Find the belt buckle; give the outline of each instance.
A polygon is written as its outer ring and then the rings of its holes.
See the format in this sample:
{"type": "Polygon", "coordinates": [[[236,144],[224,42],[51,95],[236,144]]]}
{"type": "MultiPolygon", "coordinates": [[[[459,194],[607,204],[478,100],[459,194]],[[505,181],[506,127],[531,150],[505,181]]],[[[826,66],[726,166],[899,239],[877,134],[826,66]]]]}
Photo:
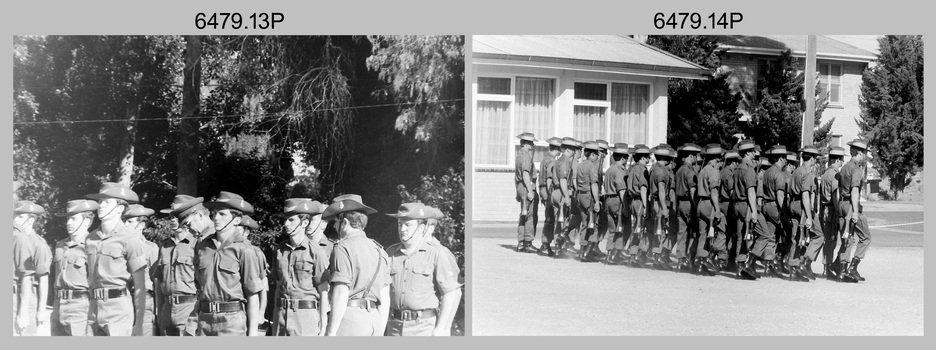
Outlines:
{"type": "Polygon", "coordinates": [[[64,298],[68,300],[73,299],[73,291],[71,290],[64,290],[63,296],[64,298]]]}
{"type": "Polygon", "coordinates": [[[208,303],[209,313],[218,313],[220,308],[219,309],[219,304],[215,302],[210,302],[208,303]]]}
{"type": "Polygon", "coordinates": [[[175,295],[171,295],[169,298],[170,303],[173,304],[179,304],[179,296],[175,295]]]}

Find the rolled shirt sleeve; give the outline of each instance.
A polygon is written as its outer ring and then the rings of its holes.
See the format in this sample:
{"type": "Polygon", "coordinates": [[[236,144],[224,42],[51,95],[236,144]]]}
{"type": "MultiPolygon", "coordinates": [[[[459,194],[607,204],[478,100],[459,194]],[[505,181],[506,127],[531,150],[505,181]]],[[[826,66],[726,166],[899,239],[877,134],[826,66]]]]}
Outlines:
{"type": "Polygon", "coordinates": [[[461,287],[461,285],[458,280],[459,270],[457,266],[452,266],[444,251],[439,251],[437,257],[435,275],[435,283],[438,290],[443,294],[448,293],[461,287]]]}
{"type": "Polygon", "coordinates": [[[342,283],[350,286],[352,282],[352,275],[353,273],[349,253],[346,247],[340,245],[336,245],[331,256],[329,265],[330,283],[342,283]]]}
{"type": "Polygon", "coordinates": [[[241,282],[245,298],[250,295],[255,294],[265,289],[264,280],[264,274],[261,270],[262,266],[258,256],[251,246],[245,244],[243,253],[241,254],[240,265],[241,282]]]}

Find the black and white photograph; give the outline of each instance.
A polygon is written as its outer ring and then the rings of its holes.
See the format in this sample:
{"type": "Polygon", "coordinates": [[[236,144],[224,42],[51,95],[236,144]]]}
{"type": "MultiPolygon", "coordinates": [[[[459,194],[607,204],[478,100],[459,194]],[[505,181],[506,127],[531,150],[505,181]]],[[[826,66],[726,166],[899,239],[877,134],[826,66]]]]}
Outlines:
{"type": "MultiPolygon", "coordinates": [[[[13,178],[14,336],[465,336],[465,35],[232,36],[192,35],[18,35],[13,36],[13,178]]],[[[299,12],[287,18],[299,24],[299,12]]]]}
{"type": "Polygon", "coordinates": [[[803,336],[924,335],[923,72],[923,35],[759,35],[476,35],[469,37],[470,135],[470,216],[472,335],[577,336],[636,335],[669,336],[803,336]]]}

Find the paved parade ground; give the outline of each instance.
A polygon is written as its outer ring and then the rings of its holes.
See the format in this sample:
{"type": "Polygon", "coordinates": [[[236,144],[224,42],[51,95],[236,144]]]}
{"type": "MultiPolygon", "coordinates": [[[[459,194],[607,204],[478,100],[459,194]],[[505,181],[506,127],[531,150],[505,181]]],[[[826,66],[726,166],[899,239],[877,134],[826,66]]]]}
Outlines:
{"type": "MultiPolygon", "coordinates": [[[[736,280],[729,274],[705,277],[682,273],[580,262],[569,259],[557,259],[512,251],[516,244],[516,227],[508,224],[476,225],[470,229],[472,282],[472,327],[474,335],[924,335],[924,262],[922,205],[876,204],[866,206],[865,211],[872,229],[872,247],[858,269],[867,281],[856,284],[839,283],[819,278],[811,282],[793,282],[765,277],[757,281],[736,280]]],[[[813,265],[813,272],[822,273],[821,260],[813,265]]],[[[535,246],[540,246],[541,227],[537,227],[535,246]]]]}

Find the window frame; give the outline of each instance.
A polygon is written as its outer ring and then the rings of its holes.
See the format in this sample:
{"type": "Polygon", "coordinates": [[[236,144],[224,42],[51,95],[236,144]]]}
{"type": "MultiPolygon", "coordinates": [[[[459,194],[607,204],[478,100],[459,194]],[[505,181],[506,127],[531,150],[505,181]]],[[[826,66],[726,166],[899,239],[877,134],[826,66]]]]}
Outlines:
{"type": "MultiPolygon", "coordinates": [[[[553,120],[549,128],[554,131],[558,120],[557,101],[559,99],[560,77],[548,75],[528,74],[516,75],[518,74],[486,73],[477,75],[473,83],[475,86],[474,90],[475,96],[473,103],[473,113],[477,112],[477,101],[488,101],[505,102],[509,103],[508,110],[509,119],[508,132],[508,140],[510,140],[505,146],[507,149],[507,164],[498,164],[476,163],[472,166],[476,168],[499,169],[513,169],[516,158],[516,147],[520,144],[519,140],[515,136],[521,132],[516,129],[516,112],[515,108],[516,100],[516,81],[518,77],[527,78],[553,79],[553,92],[554,98],[550,106],[553,120]],[[481,78],[510,78],[510,95],[490,94],[485,94],[477,93],[478,81],[481,78]]],[[[551,136],[545,135],[535,135],[538,139],[533,146],[548,147],[548,143],[544,139],[551,136]]],[[[473,122],[473,127],[477,133],[477,125],[473,122]]],[[[476,155],[473,155],[476,161],[476,155]]]]}
{"type": "MultiPolygon", "coordinates": [[[[652,117],[653,104],[652,100],[653,92],[653,83],[627,80],[605,80],[583,79],[576,79],[572,82],[574,97],[574,83],[606,84],[607,88],[606,99],[605,101],[573,99],[571,104],[572,110],[572,118],[576,117],[574,111],[576,106],[600,107],[604,107],[604,116],[605,118],[604,133],[601,137],[611,143],[620,141],[622,140],[612,140],[611,120],[610,116],[612,104],[611,99],[613,84],[642,85],[647,87],[647,96],[646,94],[647,107],[645,112],[647,116],[646,130],[643,132],[649,135],[651,127],[650,120],[652,117]]],[[[571,124],[574,126],[574,118],[571,124]]]]}
{"type": "Polygon", "coordinates": [[[845,74],[844,69],[844,64],[840,63],[824,62],[817,62],[817,72],[820,77],[820,83],[822,75],[820,66],[825,66],[828,72],[826,76],[827,80],[824,87],[829,94],[828,106],[835,107],[844,107],[844,78],[845,74]],[[838,75],[839,81],[839,90],[837,95],[838,101],[833,103],[831,90],[833,73],[832,75],[832,66],[838,66],[840,75],[838,75]]]}

